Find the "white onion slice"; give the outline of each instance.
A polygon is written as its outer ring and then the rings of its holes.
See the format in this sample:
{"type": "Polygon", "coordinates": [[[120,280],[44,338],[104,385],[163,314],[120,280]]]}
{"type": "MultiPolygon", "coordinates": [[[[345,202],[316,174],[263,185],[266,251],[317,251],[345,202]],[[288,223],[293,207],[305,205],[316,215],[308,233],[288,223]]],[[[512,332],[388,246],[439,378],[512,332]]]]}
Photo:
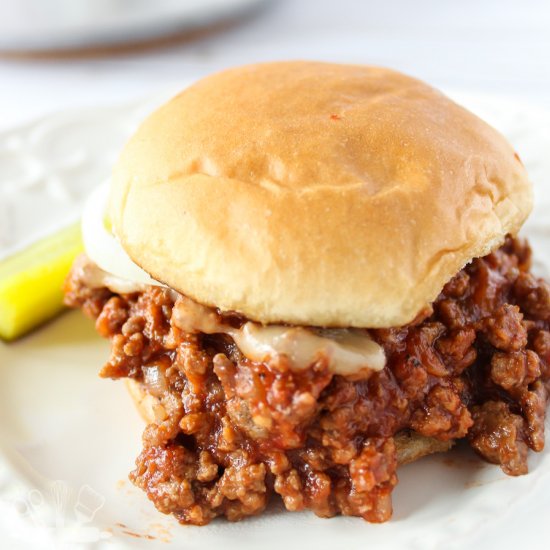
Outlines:
{"type": "Polygon", "coordinates": [[[103,270],[117,277],[136,283],[149,285],[164,286],[149,275],[132,261],[113,234],[105,226],[104,220],[109,192],[109,184],[105,183],[98,187],[90,196],[85,205],[82,220],[82,233],[85,250],[89,258],[103,270]]]}

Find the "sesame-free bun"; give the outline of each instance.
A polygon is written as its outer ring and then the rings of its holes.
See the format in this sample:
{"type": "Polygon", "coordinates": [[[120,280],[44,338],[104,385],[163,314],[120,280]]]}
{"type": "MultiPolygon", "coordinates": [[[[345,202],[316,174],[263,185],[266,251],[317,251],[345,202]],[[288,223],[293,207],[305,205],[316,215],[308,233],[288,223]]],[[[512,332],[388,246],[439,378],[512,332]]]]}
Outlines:
{"type": "Polygon", "coordinates": [[[307,62],[283,62],[247,66],[225,71],[198,81],[150,116],[126,146],[114,172],[109,210],[115,232],[130,257],[156,279],[203,304],[237,312],[260,322],[324,326],[384,327],[404,325],[437,296],[446,282],[473,258],[483,256],[500,245],[507,233],[516,234],[531,209],[532,191],[523,165],[506,140],[494,129],[426,84],[391,70],[376,67],[307,62]]]}

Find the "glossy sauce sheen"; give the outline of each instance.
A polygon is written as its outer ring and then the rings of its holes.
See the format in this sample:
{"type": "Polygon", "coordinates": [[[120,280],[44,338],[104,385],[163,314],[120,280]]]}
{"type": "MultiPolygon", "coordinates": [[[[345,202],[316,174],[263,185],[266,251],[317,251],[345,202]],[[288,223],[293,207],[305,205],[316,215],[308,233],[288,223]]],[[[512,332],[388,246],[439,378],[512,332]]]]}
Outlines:
{"type": "Polygon", "coordinates": [[[117,294],[104,287],[91,288],[79,268],[74,268],[66,283],[66,303],[95,319],[98,332],[112,342],[112,354],[100,373],[102,377],[134,379],[153,401],[155,423],[145,428],[143,449],[129,478],[165,513],[172,513],[180,522],[202,525],[221,515],[233,521],[263,512],[272,494],[279,494],[288,510],[312,509],[319,516],[354,515],[376,522],[388,520],[392,514],[391,493],[397,481],[396,468],[403,460],[398,443],[403,432],[422,438],[428,447],[419,453],[406,443],[414,458],[449,447],[453,440],[467,438],[472,448],[489,462],[499,464],[506,474],[517,475],[527,473],[529,449],[539,451],[544,447],[545,410],[550,388],[550,285],[530,273],[530,249],[524,242],[509,237],[501,248],[483,258],[473,260],[447,284],[429,311],[407,326],[370,331],[374,339],[385,349],[386,367],[365,379],[335,375],[326,368],[291,369],[283,356],[264,362],[246,360],[226,333],[209,333],[220,325],[240,331],[247,320],[207,308],[195,314],[176,293],[155,286],[134,294],[117,294]],[[196,332],[198,324],[208,332],[196,332]]]}

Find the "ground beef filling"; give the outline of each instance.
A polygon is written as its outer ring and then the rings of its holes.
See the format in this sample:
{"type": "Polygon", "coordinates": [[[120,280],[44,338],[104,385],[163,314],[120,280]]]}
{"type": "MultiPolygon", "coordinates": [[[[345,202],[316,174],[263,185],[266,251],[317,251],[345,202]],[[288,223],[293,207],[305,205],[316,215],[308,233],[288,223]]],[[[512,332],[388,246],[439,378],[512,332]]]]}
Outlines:
{"type": "MultiPolygon", "coordinates": [[[[97,331],[112,342],[112,355],[100,374],[108,378],[134,378],[159,400],[156,423],[145,428],[142,451],[130,476],[146,493],[160,511],[173,514],[183,523],[204,524],[220,514],[233,521],[262,512],[273,492],[279,494],[288,510],[312,509],[318,516],[354,515],[377,523],[391,518],[391,492],[397,482],[395,434],[408,430],[443,441],[466,438],[477,453],[512,476],[527,472],[527,449],[539,451],[544,447],[544,422],[550,375],[550,286],[530,273],[530,249],[524,241],[508,238],[502,247],[484,258],[473,260],[449,282],[431,308],[405,327],[370,331],[372,336],[386,350],[387,366],[366,380],[354,380],[330,373],[322,360],[302,371],[292,371],[283,357],[269,363],[256,363],[244,358],[229,336],[184,333],[170,322],[177,294],[157,286],[138,293],[117,296],[105,288],[88,288],[75,269],[67,281],[66,302],[96,319],[97,331]]],[[[224,315],[223,321],[238,326],[245,321],[238,316],[224,315]]]]}

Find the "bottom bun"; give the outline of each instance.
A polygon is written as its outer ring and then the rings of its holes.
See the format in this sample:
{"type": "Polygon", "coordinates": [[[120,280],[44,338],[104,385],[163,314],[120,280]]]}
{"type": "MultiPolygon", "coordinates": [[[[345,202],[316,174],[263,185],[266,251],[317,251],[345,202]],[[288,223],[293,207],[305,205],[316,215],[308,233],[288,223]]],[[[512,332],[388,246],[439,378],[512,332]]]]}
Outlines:
{"type": "Polygon", "coordinates": [[[454,440],[444,441],[438,440],[434,438],[421,435],[413,431],[405,430],[395,435],[394,439],[396,447],[398,464],[403,465],[413,462],[425,456],[436,453],[448,451],[454,445],[454,440]]]}
{"type": "MultiPolygon", "coordinates": [[[[396,447],[398,464],[403,465],[413,462],[425,456],[435,453],[448,451],[454,445],[454,440],[446,441],[441,441],[431,437],[423,436],[413,431],[405,430],[398,433],[394,438],[396,447]]],[[[126,385],[137,409],[144,421],[148,424],[157,424],[163,421],[167,417],[166,412],[160,400],[147,392],[144,385],[139,382],[132,379],[126,379],[126,385]]]]}

